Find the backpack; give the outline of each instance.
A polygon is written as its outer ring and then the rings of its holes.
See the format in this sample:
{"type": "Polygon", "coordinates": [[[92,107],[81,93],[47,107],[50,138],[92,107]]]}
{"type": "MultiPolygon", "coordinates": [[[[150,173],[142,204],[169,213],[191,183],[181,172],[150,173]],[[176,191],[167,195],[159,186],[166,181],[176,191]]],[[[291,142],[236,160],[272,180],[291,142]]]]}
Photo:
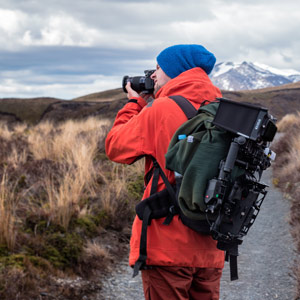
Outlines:
{"type": "Polygon", "coordinates": [[[176,102],[186,115],[188,120],[180,126],[171,139],[166,156],[166,168],[175,172],[176,186],[171,185],[155,158],[153,156],[153,170],[149,176],[153,176],[150,196],[139,203],[136,207],[136,212],[142,223],[142,228],[140,246],[140,256],[135,264],[133,276],[137,275],[139,270],[147,268],[146,264],[147,252],[147,228],[153,219],[165,218],[163,225],[169,225],[175,215],[179,215],[183,224],[200,233],[211,235],[217,242],[217,248],[226,251],[226,260],[230,262],[231,280],[238,279],[237,265],[238,247],[254,222],[263,201],[267,193],[267,185],[259,182],[263,171],[270,166],[270,162],[276,154],[267,147],[277,131],[273,117],[268,114],[266,109],[247,104],[241,104],[222,98],[203,106],[197,111],[189,101],[181,96],[169,96],[172,100],[176,102]],[[248,125],[242,130],[249,135],[238,131],[243,126],[232,121],[232,113],[239,124],[244,124],[245,118],[253,115],[252,119],[257,123],[248,125]],[[163,180],[167,188],[157,193],[157,187],[159,175],[163,180]]]}

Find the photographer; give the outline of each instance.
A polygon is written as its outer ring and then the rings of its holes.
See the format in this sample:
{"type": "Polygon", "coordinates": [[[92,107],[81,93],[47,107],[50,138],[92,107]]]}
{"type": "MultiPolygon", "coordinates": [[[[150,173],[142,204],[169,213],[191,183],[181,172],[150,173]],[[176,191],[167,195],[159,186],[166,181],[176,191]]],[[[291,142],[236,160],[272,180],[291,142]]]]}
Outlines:
{"type": "MultiPolygon", "coordinates": [[[[146,186],[143,199],[149,197],[153,178],[152,174],[153,162],[151,156],[155,158],[165,173],[170,183],[175,183],[174,172],[165,169],[165,155],[170,141],[177,128],[187,120],[183,111],[169,96],[180,95],[186,98],[197,110],[206,100],[210,101],[222,96],[219,89],[212,84],[208,76],[215,63],[215,56],[200,45],[190,44],[192,45],[177,45],[166,48],[157,56],[157,70],[150,76],[154,81],[154,100],[147,103],[149,96],[140,95],[131,88],[130,81],[126,86],[129,101],[118,113],[113,126],[106,139],[106,152],[109,158],[116,162],[130,164],[140,158],[145,156],[145,178],[146,186]]],[[[147,240],[147,255],[146,266],[142,270],[142,275],[145,298],[153,300],[164,299],[189,299],[214,300],[219,299],[219,292],[220,280],[224,263],[224,252],[216,249],[216,242],[209,236],[199,234],[184,225],[176,214],[169,225],[163,225],[163,219],[153,219],[148,227],[147,240]]],[[[133,224],[130,245],[129,265],[134,266],[140,255],[140,241],[142,226],[142,222],[137,216],[133,224]]],[[[163,180],[159,178],[157,190],[161,192],[165,187],[163,180]]]]}

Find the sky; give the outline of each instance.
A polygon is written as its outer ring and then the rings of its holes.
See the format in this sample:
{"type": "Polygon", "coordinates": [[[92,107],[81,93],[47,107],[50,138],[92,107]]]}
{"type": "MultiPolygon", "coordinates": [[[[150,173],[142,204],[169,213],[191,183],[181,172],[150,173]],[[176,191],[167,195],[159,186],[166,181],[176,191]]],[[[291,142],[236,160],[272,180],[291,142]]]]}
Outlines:
{"type": "Polygon", "coordinates": [[[155,69],[157,54],[166,47],[176,44],[200,44],[216,55],[217,63],[228,61],[238,62],[247,61],[256,62],[280,69],[293,69],[300,72],[300,0],[292,0],[155,0],[151,1],[139,0],[0,0],[0,98],[19,97],[53,97],[67,100],[97,92],[121,87],[123,75],[136,76],[143,75],[145,69],[155,69]]]}

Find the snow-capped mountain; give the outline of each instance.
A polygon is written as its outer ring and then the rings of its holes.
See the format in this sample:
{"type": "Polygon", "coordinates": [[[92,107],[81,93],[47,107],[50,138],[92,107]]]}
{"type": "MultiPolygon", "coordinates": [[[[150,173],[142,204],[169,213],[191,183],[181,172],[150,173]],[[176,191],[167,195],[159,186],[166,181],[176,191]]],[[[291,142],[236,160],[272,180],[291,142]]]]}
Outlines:
{"type": "Polygon", "coordinates": [[[257,63],[245,62],[239,63],[227,62],[223,62],[215,65],[214,69],[210,75],[212,82],[222,90],[249,90],[277,86],[284,84],[292,83],[300,80],[300,72],[293,70],[282,70],[271,67],[261,64],[257,63]]]}

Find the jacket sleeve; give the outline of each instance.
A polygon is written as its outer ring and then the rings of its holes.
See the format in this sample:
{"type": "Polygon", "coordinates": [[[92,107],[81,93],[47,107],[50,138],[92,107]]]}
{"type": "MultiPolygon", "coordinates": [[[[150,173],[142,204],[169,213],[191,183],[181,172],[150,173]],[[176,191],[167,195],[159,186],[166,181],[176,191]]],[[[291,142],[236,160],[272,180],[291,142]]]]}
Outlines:
{"type": "Polygon", "coordinates": [[[136,98],[129,101],[118,113],[112,128],[108,134],[105,143],[106,153],[110,160],[120,163],[130,164],[143,155],[153,155],[153,147],[149,142],[149,137],[154,136],[154,122],[150,106],[146,106],[146,101],[142,98],[136,98]]]}

